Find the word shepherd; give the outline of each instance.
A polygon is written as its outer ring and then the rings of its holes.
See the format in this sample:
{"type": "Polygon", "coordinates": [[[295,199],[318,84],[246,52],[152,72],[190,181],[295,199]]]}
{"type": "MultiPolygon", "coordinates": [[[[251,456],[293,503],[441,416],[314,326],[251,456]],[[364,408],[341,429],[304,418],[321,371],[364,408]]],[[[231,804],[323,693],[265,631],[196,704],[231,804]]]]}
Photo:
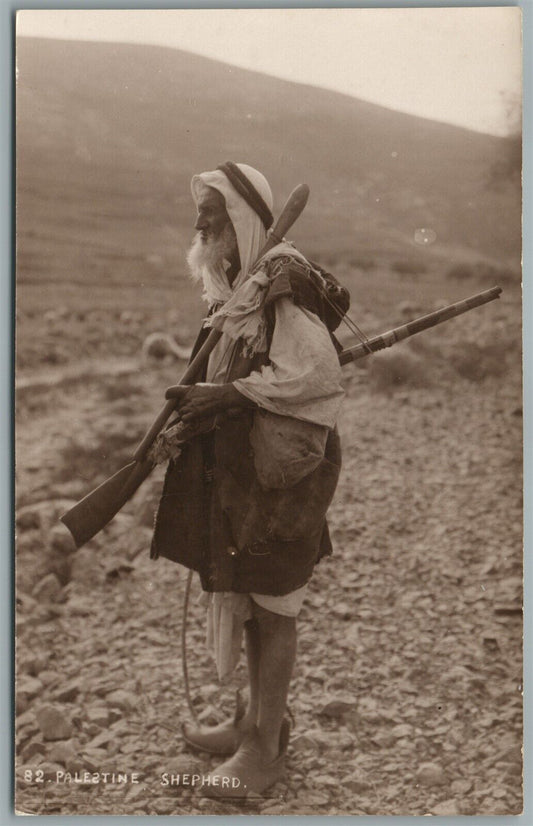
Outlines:
{"type": "Polygon", "coordinates": [[[181,786],[218,786],[222,788],[230,788],[237,789],[240,785],[240,778],[213,774],[202,775],[198,774],[178,774],[162,773],[160,782],[162,786],[174,785],[181,786]]]}

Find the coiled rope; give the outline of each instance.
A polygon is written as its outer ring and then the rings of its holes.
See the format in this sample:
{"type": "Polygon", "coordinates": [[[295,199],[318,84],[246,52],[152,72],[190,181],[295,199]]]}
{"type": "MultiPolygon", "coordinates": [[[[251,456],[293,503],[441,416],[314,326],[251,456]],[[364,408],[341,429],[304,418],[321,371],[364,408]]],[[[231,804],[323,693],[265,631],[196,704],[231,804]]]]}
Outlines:
{"type": "Polygon", "coordinates": [[[183,615],[181,633],[181,644],[182,664],[184,687],[187,704],[191,715],[195,723],[198,724],[198,716],[192,702],[190,691],[190,686],[188,673],[186,643],[186,635],[188,611],[193,573],[191,568],[188,573],[185,589],[183,609],[183,615]]]}

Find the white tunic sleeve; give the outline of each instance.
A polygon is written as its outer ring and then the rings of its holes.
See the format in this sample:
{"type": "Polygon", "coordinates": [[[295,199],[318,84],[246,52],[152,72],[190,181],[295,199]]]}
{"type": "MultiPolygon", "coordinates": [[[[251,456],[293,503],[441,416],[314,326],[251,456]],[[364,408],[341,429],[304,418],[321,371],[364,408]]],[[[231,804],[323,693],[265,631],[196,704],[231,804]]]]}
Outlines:
{"type": "Polygon", "coordinates": [[[332,428],[335,424],[344,392],[340,383],[341,369],[336,352],[326,328],[316,315],[296,305],[288,298],[282,298],[275,304],[275,324],[269,356],[270,364],[244,378],[233,382],[238,391],[261,407],[272,412],[332,428]]]}

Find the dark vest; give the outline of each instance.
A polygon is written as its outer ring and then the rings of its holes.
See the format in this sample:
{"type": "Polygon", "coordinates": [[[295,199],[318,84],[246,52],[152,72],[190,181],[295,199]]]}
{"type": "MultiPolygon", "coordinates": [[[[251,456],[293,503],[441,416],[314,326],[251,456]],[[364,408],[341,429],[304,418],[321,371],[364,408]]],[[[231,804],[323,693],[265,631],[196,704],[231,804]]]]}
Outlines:
{"type": "MultiPolygon", "coordinates": [[[[282,489],[265,488],[258,481],[250,439],[254,416],[269,414],[263,411],[247,408],[218,415],[210,431],[194,437],[184,447],[178,459],[170,462],[155,522],[151,558],[164,557],[199,572],[203,590],[210,591],[254,592],[273,595],[286,594],[307,582],[316,563],[332,551],[326,517],[337,483],[341,464],[340,441],[336,430],[329,431],[324,457],[317,467],[294,486],[282,489]]],[[[227,377],[228,382],[245,377],[268,361],[268,354],[258,354],[250,359],[242,354],[242,342],[236,342],[227,377]]],[[[206,333],[202,330],[192,354],[200,347],[206,333]]],[[[273,317],[273,302],[269,302],[269,312],[273,317]]]]}

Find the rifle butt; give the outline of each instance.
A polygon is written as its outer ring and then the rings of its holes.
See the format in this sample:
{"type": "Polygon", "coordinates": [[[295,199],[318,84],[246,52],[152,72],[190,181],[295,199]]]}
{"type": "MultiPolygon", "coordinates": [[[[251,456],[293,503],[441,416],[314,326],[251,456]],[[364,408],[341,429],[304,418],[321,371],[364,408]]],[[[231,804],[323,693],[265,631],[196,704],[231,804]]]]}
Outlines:
{"type": "Polygon", "coordinates": [[[105,527],[132,496],[138,488],[151,472],[154,466],[151,461],[129,463],[87,495],[63,515],[59,518],[70,532],[78,549],[105,527]]]}

